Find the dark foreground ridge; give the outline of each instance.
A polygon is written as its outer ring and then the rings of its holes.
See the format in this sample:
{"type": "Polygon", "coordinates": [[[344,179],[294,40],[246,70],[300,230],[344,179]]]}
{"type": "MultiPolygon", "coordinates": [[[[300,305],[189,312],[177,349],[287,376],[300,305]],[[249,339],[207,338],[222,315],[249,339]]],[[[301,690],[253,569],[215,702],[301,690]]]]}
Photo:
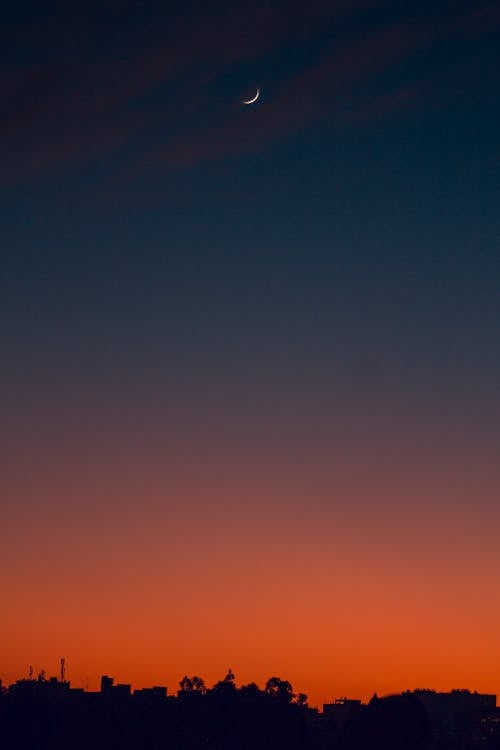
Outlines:
{"type": "Polygon", "coordinates": [[[263,691],[254,683],[237,687],[232,670],[209,690],[198,676],[182,678],[176,697],[167,695],[167,688],[158,686],[134,691],[126,684],[114,684],[113,678],[103,675],[99,693],[72,688],[61,668],[61,678],[46,679],[43,671],[35,679],[32,675],[0,690],[0,747],[8,750],[172,750],[381,750],[500,750],[500,710],[496,706],[496,696],[462,690],[440,693],[430,690],[417,690],[381,698],[374,696],[368,704],[344,698],[323,706],[322,712],[308,706],[306,694],[294,693],[290,682],[271,676],[263,691]]]}

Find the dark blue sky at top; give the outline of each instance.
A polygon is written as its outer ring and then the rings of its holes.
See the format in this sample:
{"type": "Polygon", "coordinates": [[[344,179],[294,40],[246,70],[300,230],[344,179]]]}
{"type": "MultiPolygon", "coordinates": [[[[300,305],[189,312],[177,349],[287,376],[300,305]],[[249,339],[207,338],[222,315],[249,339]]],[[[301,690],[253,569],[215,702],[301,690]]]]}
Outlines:
{"type": "Polygon", "coordinates": [[[498,190],[498,8],[490,2],[332,2],[205,3],[111,2],[11,4],[3,16],[1,92],[1,331],[5,409],[47,398],[71,400],[72,392],[91,405],[99,389],[134,406],[134,399],[203,400],[204,391],[243,408],[286,398],[296,404],[312,392],[318,404],[396,392],[413,403],[452,401],[456,408],[491,414],[499,407],[500,274],[498,190]],[[238,103],[258,86],[263,94],[255,106],[246,108],[238,103]]]}

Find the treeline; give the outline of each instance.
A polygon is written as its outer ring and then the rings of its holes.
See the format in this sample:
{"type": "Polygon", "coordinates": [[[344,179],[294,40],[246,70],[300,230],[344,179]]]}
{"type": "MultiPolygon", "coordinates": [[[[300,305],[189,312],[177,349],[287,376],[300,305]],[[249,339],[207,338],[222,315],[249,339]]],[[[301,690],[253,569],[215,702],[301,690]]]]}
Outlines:
{"type": "MultiPolygon", "coordinates": [[[[272,698],[285,703],[295,703],[300,706],[307,707],[307,695],[303,693],[294,693],[293,688],[290,682],[274,676],[267,681],[264,689],[264,693],[272,698]]],[[[179,683],[180,689],[176,695],[181,698],[193,693],[203,694],[207,694],[207,689],[204,680],[198,676],[188,677],[186,674],[179,683]]],[[[230,696],[236,689],[235,676],[230,668],[224,679],[216,683],[208,692],[212,694],[217,693],[230,696]]],[[[238,689],[240,693],[249,694],[256,694],[261,692],[256,683],[251,683],[238,689]]]]}

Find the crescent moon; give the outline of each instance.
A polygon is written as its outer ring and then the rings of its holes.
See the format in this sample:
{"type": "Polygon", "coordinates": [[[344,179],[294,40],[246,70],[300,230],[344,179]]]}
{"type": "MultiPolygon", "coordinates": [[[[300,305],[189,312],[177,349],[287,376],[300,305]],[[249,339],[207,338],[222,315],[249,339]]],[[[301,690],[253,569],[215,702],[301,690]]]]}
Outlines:
{"type": "Polygon", "coordinates": [[[260,90],[258,87],[256,93],[254,97],[248,100],[242,100],[241,104],[250,105],[256,102],[260,95],[260,90]]]}

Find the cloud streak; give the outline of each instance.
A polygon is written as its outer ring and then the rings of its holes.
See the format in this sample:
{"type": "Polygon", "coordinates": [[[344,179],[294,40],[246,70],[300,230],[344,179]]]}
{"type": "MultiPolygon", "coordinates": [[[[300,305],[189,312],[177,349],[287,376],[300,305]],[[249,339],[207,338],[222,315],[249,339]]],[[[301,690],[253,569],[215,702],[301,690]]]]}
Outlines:
{"type": "MultiPolygon", "coordinates": [[[[119,152],[122,169],[181,168],[260,150],[322,118],[339,124],[370,110],[387,111],[409,100],[416,86],[411,80],[391,84],[377,92],[377,76],[395,70],[407,58],[438,40],[447,23],[432,27],[427,19],[400,22],[388,27],[383,24],[383,1],[331,2],[320,0],[306,4],[257,3],[253,8],[222,4],[218,14],[202,13],[163,17],[155,27],[135,30],[122,19],[133,6],[123,6],[121,16],[114,2],[104,4],[104,21],[96,10],[85,16],[81,6],[55,20],[12,28],[6,66],[0,75],[2,184],[11,185],[79,164],[85,166],[119,152]],[[271,71],[269,82],[263,82],[263,102],[244,118],[237,106],[229,106],[228,86],[236,86],[241,70],[258,75],[271,71]],[[286,59],[299,56],[299,64],[284,74],[274,74],[279,56],[286,59]],[[378,22],[368,31],[357,24],[369,9],[378,22]],[[298,55],[305,45],[314,51],[302,58],[298,55]],[[331,31],[329,39],[322,33],[326,26],[331,31]],[[362,91],[373,84],[375,91],[362,91]]],[[[491,4],[447,25],[456,33],[481,33],[496,16],[491,4]]]]}
{"type": "MultiPolygon", "coordinates": [[[[423,36],[406,26],[399,26],[382,32],[363,42],[353,44],[338,54],[333,50],[319,62],[287,81],[271,100],[262,104],[262,117],[242,117],[240,112],[233,113],[222,126],[208,131],[196,131],[168,143],[150,155],[151,163],[163,163],[176,168],[189,167],[201,162],[214,160],[248,151],[258,150],[288,134],[298,131],[312,121],[324,117],[344,124],[350,120],[357,109],[366,108],[366,102],[360,103],[356,94],[356,86],[370,80],[385,69],[396,64],[418,47],[423,36]]],[[[393,100],[394,106],[402,100],[396,96],[393,100]]]]}

